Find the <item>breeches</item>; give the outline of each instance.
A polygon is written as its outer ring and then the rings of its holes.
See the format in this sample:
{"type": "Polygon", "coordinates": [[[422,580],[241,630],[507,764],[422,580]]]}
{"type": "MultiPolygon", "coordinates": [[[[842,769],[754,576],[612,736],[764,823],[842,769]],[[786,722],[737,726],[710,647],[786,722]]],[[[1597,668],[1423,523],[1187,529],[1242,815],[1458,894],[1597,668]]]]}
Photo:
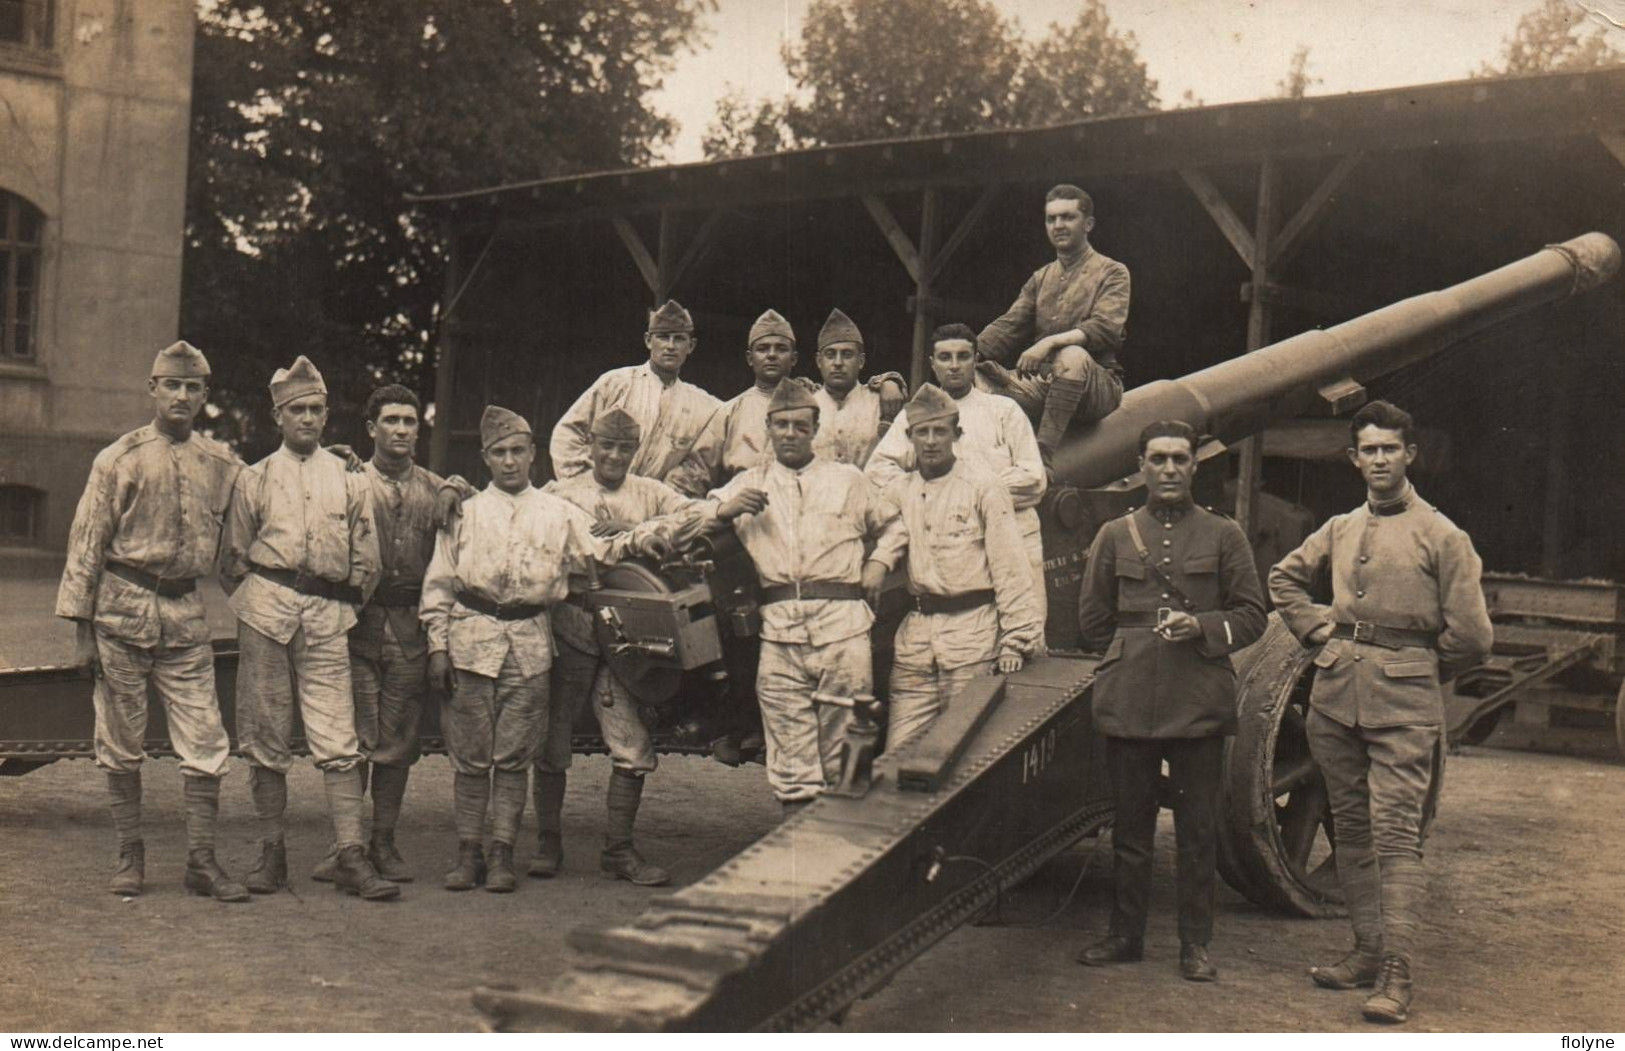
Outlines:
{"type": "Polygon", "coordinates": [[[443,729],[452,765],[457,773],[483,775],[494,769],[501,771],[527,771],[541,748],[548,728],[549,672],[526,678],[510,651],[495,679],[460,669],[454,670],[454,687],[444,707],[443,729]]]}
{"type": "Polygon", "coordinates": [[[347,636],[341,633],[319,643],[310,643],[301,627],[286,646],[239,621],[240,657],[237,684],[237,726],[240,747],[251,763],[283,774],[293,765],[290,744],[296,702],[314,764],[323,770],[347,770],[361,761],[356,725],[347,636]]]}
{"type": "Polygon", "coordinates": [[[1306,725],[1311,753],[1325,776],[1338,847],[1351,851],[1374,850],[1379,857],[1399,855],[1422,856],[1422,824],[1427,795],[1434,775],[1435,754],[1440,732],[1439,726],[1347,727],[1311,708],[1306,725]]]}
{"type": "Polygon", "coordinates": [[[148,684],[155,686],[164,707],[170,737],[186,776],[219,778],[229,769],[229,738],[223,725],[216,696],[212,647],[208,643],[175,648],[133,646],[97,632],[96,641],[101,670],[93,687],[96,762],[103,769],[114,772],[136,772],[145,758],[144,743],[148,712],[148,684]]]}
{"type": "Polygon", "coordinates": [[[808,800],[839,780],[841,749],[854,718],[852,700],[872,697],[872,658],[867,631],[823,646],[762,641],[756,686],[766,743],[768,779],[776,797],[782,801],[808,800]]]}
{"type": "Polygon", "coordinates": [[[351,662],[357,733],[361,750],[374,764],[389,767],[409,767],[419,760],[419,728],[426,689],[427,654],[408,657],[386,622],[380,658],[376,660],[352,654],[351,662]]]}
{"type": "Polygon", "coordinates": [[[1108,766],[1116,800],[1113,833],[1115,900],[1111,932],[1133,938],[1143,937],[1148,912],[1152,874],[1153,846],[1159,806],[1158,794],[1162,763],[1167,760],[1173,789],[1177,858],[1178,929],[1182,943],[1207,944],[1211,937],[1219,803],[1222,784],[1224,737],[1141,739],[1106,737],[1108,766]]]}
{"type": "Polygon", "coordinates": [[[656,769],[657,759],[649,728],[643,720],[637,700],[623,687],[608,665],[598,655],[587,653],[559,638],[552,669],[552,699],[545,740],[535,766],[543,773],[564,773],[572,762],[571,741],[575,720],[583,705],[588,706],[597,722],[614,768],[642,775],[656,769]]]}

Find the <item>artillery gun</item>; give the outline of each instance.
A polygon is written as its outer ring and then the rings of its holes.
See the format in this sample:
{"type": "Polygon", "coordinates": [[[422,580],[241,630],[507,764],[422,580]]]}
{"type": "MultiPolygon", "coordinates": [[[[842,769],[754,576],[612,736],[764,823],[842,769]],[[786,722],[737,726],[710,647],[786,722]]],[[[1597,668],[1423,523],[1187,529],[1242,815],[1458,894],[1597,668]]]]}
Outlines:
{"type": "MultiPolygon", "coordinates": [[[[539,992],[480,990],[474,1000],[492,1028],[507,1030],[719,1030],[807,1028],[834,1017],[1060,852],[1104,826],[1113,810],[1101,739],[1092,731],[1089,690],[1097,660],[1087,654],[1055,652],[1006,677],[990,677],[967,688],[924,736],[877,759],[853,749],[843,783],[702,879],[659,899],[627,925],[571,934],[579,958],[572,970],[539,992]]],[[[1056,477],[1094,496],[1069,528],[1076,545],[1086,545],[1105,518],[1126,506],[1122,481],[1137,465],[1137,433],[1152,420],[1179,417],[1213,438],[1199,456],[1318,406],[1342,414],[1364,401],[1362,385],[1518,314],[1601,284],[1619,267],[1619,248],[1609,237],[1592,232],[1450,288],[1409,299],[1329,329],[1305,333],[1177,380],[1151,383],[1127,392],[1119,409],[1059,450],[1056,477]]],[[[704,751],[711,730],[752,705],[757,618],[754,569],[732,538],[723,534],[661,566],[628,561],[599,573],[588,594],[603,651],[633,696],[662,713],[655,744],[664,751],[704,751]]],[[[1226,800],[1219,869],[1230,885],[1257,903],[1298,915],[1327,916],[1341,907],[1326,847],[1331,830],[1323,780],[1309,755],[1303,729],[1313,658],[1274,618],[1264,637],[1236,658],[1240,730],[1227,749],[1226,800]]],[[[93,718],[88,682],[72,668],[0,671],[0,773],[20,773],[60,758],[90,757],[93,718]]],[[[883,597],[873,632],[877,687],[888,679],[891,639],[905,608],[901,589],[892,586],[883,597]]],[[[217,645],[217,683],[227,726],[231,726],[237,653],[217,645]]],[[[170,754],[162,708],[155,700],[149,718],[149,754],[170,754]]],[[[425,712],[424,749],[443,750],[434,711],[425,712]]],[[[589,724],[578,728],[577,750],[603,751],[589,724]]]]}

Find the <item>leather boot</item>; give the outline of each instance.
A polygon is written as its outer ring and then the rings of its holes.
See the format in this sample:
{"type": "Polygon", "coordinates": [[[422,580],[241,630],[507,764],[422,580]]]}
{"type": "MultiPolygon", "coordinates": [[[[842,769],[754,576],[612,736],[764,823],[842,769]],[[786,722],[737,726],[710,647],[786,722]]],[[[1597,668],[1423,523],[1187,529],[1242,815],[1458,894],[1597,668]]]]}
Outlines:
{"type": "Polygon", "coordinates": [[[109,882],[109,892],[122,897],[136,897],[142,893],[144,885],[144,842],[140,839],[120,844],[117,867],[109,882]]]}
{"type": "Polygon", "coordinates": [[[600,862],[601,871],[606,879],[625,879],[639,886],[662,886],[670,881],[669,872],[646,861],[634,847],[633,829],[644,785],[644,778],[619,769],[612,771],[607,794],[608,819],[606,827],[605,846],[600,862]]]}
{"type": "Polygon", "coordinates": [[[1404,1022],[1408,1016],[1408,1011],[1412,998],[1412,983],[1409,962],[1401,956],[1390,954],[1383,958],[1373,994],[1363,1003],[1362,1014],[1367,1020],[1378,1023],[1395,1024],[1404,1022]]]}
{"type": "Polygon", "coordinates": [[[444,875],[443,886],[450,891],[464,891],[472,889],[485,881],[487,872],[482,846],[478,841],[462,840],[459,844],[459,855],[456,864],[444,875]]]}
{"type": "Polygon", "coordinates": [[[538,768],[534,773],[534,799],[538,821],[538,849],[529,866],[528,875],[539,878],[553,878],[561,870],[563,858],[562,841],[562,808],[567,782],[567,774],[544,772],[538,768]]]}
{"type": "Polygon", "coordinates": [[[1196,982],[1215,982],[1219,973],[1209,959],[1206,946],[1192,943],[1182,943],[1180,958],[1180,973],[1185,980],[1196,982]]]}
{"type": "Polygon", "coordinates": [[[413,882],[413,876],[396,847],[393,829],[375,828],[372,835],[368,853],[368,859],[381,877],[392,882],[401,883],[413,882]]]}
{"type": "Polygon", "coordinates": [[[1137,962],[1143,960],[1143,939],[1111,934],[1080,951],[1075,958],[1077,962],[1086,966],[1102,966],[1114,963],[1137,962]]]}
{"type": "Polygon", "coordinates": [[[213,850],[200,848],[189,851],[184,878],[184,887],[195,895],[211,897],[222,902],[248,902],[251,896],[247,887],[229,876],[218,863],[213,850]]]}
{"type": "Polygon", "coordinates": [[[311,872],[310,877],[313,881],[328,883],[335,883],[337,867],[338,847],[334,843],[322,860],[318,862],[311,872]]]}
{"type": "Polygon", "coordinates": [[[260,858],[254,869],[249,872],[245,882],[250,892],[258,894],[270,894],[287,885],[288,876],[285,841],[279,840],[263,840],[260,858]]]}
{"type": "Polygon", "coordinates": [[[517,888],[517,879],[513,864],[513,845],[499,841],[494,841],[491,846],[489,867],[485,888],[490,893],[511,893],[517,888]]]}
{"type": "Polygon", "coordinates": [[[1357,941],[1355,947],[1338,963],[1328,966],[1314,966],[1308,970],[1315,984],[1325,989],[1344,990],[1374,986],[1380,970],[1383,957],[1380,944],[1367,941],[1357,941]]]}
{"type": "Polygon", "coordinates": [[[334,884],[336,890],[359,896],[366,900],[390,900],[400,896],[400,886],[381,877],[368,860],[362,846],[353,844],[343,847],[338,853],[334,884]]]}

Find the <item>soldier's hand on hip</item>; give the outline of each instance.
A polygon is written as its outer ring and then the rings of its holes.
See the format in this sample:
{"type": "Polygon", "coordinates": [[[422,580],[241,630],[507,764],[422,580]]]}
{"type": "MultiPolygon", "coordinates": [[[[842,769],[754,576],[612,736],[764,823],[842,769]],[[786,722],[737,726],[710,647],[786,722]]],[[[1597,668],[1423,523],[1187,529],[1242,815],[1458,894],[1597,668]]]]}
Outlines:
{"type": "Polygon", "coordinates": [[[730,521],[745,514],[760,514],[768,505],[768,495],[765,491],[755,488],[746,488],[722,504],[718,510],[718,518],[723,521],[730,521]]]}
{"type": "Polygon", "coordinates": [[[1183,641],[1198,638],[1202,634],[1200,624],[1192,614],[1182,611],[1171,612],[1158,628],[1158,633],[1167,641],[1183,641]]]}
{"type": "Polygon", "coordinates": [[[995,673],[1000,674],[1012,674],[1021,670],[1024,665],[1024,658],[1016,654],[1003,654],[997,658],[995,673]]]}
{"type": "Polygon", "coordinates": [[[429,654],[427,675],[430,686],[447,694],[452,691],[453,671],[448,652],[440,651],[429,654]]]}
{"type": "Polygon", "coordinates": [[[1323,623],[1310,631],[1305,638],[1305,642],[1312,646],[1321,645],[1329,641],[1332,625],[1323,623]]]}
{"type": "Polygon", "coordinates": [[[89,620],[76,620],[75,647],[74,666],[83,670],[93,678],[100,673],[98,652],[94,628],[89,620]]]}

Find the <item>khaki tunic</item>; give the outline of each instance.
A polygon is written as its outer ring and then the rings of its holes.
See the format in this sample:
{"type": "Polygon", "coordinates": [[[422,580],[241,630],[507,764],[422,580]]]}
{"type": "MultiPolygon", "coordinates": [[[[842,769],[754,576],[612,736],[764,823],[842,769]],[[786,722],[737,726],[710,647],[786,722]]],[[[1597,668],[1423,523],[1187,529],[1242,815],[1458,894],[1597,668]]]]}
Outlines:
{"type": "Polygon", "coordinates": [[[381,557],[381,573],[377,594],[362,610],[357,624],[350,634],[351,653],[376,661],[382,654],[386,621],[402,653],[410,659],[426,654],[426,642],[416,606],[383,606],[378,600],[387,598],[391,592],[420,589],[434,551],[436,496],[442,482],[438,475],[414,463],[401,478],[390,478],[369,462],[363,470],[371,488],[371,501],[381,557]]]}
{"type": "Polygon", "coordinates": [[[1090,248],[1073,260],[1056,259],[1033,273],[1007,312],[992,322],[978,335],[977,348],[985,357],[1013,366],[1017,357],[1041,338],[1076,328],[1084,333],[1083,346],[1099,364],[1120,371],[1117,355],[1123,345],[1130,302],[1130,277],[1126,266],[1090,248]]]}
{"type": "Polygon", "coordinates": [[[618,407],[632,416],[640,425],[642,437],[630,469],[632,474],[662,479],[684,459],[720,402],[705,391],[680,379],[667,386],[646,363],[608,371],[575,401],[553,429],[549,449],[554,475],[561,480],[590,472],[590,428],[599,413],[618,407]]]}

